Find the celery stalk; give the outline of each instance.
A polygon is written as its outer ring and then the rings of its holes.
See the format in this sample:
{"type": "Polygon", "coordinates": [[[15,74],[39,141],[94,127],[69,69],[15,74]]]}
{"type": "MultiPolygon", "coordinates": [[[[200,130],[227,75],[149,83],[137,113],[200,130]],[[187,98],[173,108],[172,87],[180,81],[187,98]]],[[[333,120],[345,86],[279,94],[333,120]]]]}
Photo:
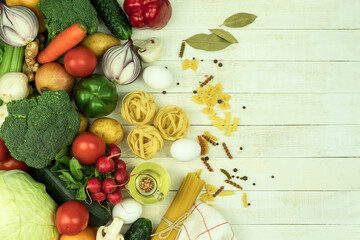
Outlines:
{"type": "Polygon", "coordinates": [[[11,63],[9,72],[20,72],[22,71],[23,61],[24,61],[25,47],[14,47],[13,53],[11,61],[11,63]]]}
{"type": "Polygon", "coordinates": [[[14,47],[10,46],[6,46],[4,49],[4,53],[2,62],[0,66],[0,77],[6,73],[9,72],[12,58],[14,47]]]}
{"type": "Polygon", "coordinates": [[[21,72],[23,64],[25,51],[25,47],[18,47],[6,46],[4,49],[4,53],[2,62],[0,66],[0,77],[6,73],[9,72],[21,72]]]}

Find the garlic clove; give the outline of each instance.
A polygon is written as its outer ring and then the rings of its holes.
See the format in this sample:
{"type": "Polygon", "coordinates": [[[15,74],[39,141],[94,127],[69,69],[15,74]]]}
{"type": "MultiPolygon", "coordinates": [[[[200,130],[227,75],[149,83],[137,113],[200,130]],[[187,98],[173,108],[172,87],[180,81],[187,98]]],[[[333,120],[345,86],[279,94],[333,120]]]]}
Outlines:
{"type": "Polygon", "coordinates": [[[153,37],[155,38],[150,38],[146,40],[134,40],[133,45],[138,49],[137,52],[143,62],[148,63],[154,62],[160,58],[162,54],[162,43],[159,38],[153,37]]]}

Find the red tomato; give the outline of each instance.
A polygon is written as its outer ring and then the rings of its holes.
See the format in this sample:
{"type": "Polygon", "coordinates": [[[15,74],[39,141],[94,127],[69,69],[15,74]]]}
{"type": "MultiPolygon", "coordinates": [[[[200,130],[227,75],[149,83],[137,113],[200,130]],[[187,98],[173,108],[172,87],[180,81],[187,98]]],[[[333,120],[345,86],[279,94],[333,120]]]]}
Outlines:
{"type": "Polygon", "coordinates": [[[10,156],[9,150],[8,149],[5,144],[4,140],[0,138],[0,162],[7,160],[10,156]]]}
{"type": "Polygon", "coordinates": [[[88,48],[87,48],[83,46],[79,46],[70,50],[65,54],[64,59],[64,65],[67,72],[71,75],[75,77],[86,77],[92,74],[94,71],[96,67],[97,63],[97,58],[94,52],[88,48]]]}
{"type": "Polygon", "coordinates": [[[66,202],[59,207],[56,213],[56,226],[61,234],[71,235],[75,235],[81,232],[88,226],[89,216],[89,212],[85,205],[80,202],[75,200],[70,201],[66,202]]]}
{"type": "Polygon", "coordinates": [[[98,158],[104,156],[106,151],[106,145],[103,139],[100,137],[90,132],[86,132],[79,134],[75,139],[72,145],[72,152],[74,156],[79,162],[80,164],[87,165],[91,165],[95,164],[98,158]]]}
{"type": "Polygon", "coordinates": [[[25,162],[16,160],[16,159],[11,156],[6,160],[0,162],[0,170],[9,170],[18,169],[27,172],[29,171],[29,167],[27,166],[25,162]]]}

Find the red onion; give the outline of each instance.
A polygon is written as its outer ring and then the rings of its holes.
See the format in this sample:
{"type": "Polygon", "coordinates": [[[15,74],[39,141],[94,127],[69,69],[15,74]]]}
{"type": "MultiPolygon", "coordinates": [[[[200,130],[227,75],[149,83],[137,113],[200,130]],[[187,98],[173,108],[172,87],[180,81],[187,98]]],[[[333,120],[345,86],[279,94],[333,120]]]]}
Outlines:
{"type": "Polygon", "coordinates": [[[142,65],[139,57],[133,49],[132,39],[130,39],[122,45],[113,46],[106,51],[103,57],[102,67],[105,75],[108,79],[118,84],[123,85],[129,84],[136,80],[139,76],[141,72],[142,65]]]}
{"type": "Polygon", "coordinates": [[[0,4],[0,40],[11,46],[18,47],[24,46],[35,39],[38,33],[39,26],[37,17],[36,17],[35,13],[28,8],[23,6],[7,6],[4,4],[0,4]]]}

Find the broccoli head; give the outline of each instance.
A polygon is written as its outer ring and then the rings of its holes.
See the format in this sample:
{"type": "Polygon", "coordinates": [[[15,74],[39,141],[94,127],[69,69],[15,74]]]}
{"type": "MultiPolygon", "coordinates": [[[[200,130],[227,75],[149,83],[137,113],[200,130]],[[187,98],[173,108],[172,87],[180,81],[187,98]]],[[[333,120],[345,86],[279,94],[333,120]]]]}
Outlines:
{"type": "Polygon", "coordinates": [[[46,27],[48,31],[48,43],[57,35],[62,31],[68,27],[76,23],[79,23],[85,26],[88,34],[96,32],[98,27],[98,23],[97,12],[91,4],[89,0],[40,0],[37,6],[43,13],[45,17],[45,21],[46,27]]]}
{"type": "Polygon", "coordinates": [[[36,98],[19,100],[8,103],[7,107],[9,113],[0,129],[0,134],[13,157],[18,160],[24,161],[28,166],[36,168],[42,168],[48,166],[55,157],[58,152],[65,147],[71,144],[76,135],[80,125],[80,117],[78,113],[71,104],[68,94],[64,91],[46,91],[36,98]]]}

